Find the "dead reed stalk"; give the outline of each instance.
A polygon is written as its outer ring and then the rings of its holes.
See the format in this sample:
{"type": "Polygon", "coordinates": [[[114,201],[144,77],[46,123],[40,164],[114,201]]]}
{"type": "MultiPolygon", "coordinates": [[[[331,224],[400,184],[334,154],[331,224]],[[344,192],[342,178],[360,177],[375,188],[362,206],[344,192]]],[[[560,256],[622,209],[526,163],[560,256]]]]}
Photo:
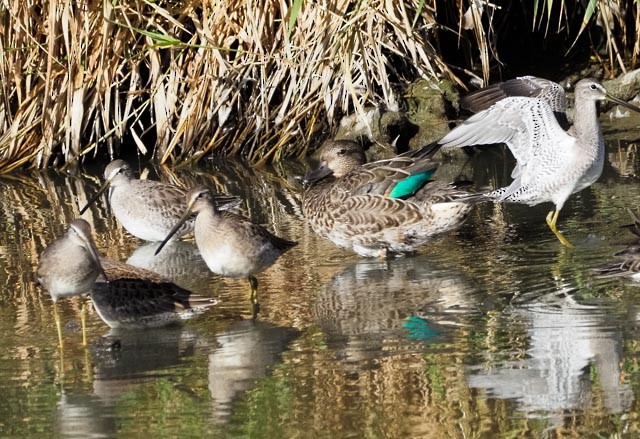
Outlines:
{"type": "MultiPolygon", "coordinates": [[[[37,0],[3,0],[0,9],[0,173],[24,166],[43,168],[106,152],[111,156],[135,149],[164,163],[174,164],[195,161],[207,153],[240,154],[255,164],[303,154],[311,139],[335,125],[342,115],[373,105],[395,110],[400,106],[401,97],[397,85],[420,77],[459,80],[439,52],[437,31],[447,31],[437,21],[436,0],[314,0],[174,1],[126,0],[118,2],[87,0],[44,2],[37,0]]],[[[458,31],[475,39],[485,83],[493,60],[489,46],[493,5],[481,0],[458,0],[452,4],[461,19],[458,31]],[[462,25],[470,10],[472,32],[465,32],[462,25]]],[[[594,0],[609,36],[614,26],[620,27],[620,1],[594,0]]],[[[622,64],[617,39],[611,37],[611,62],[622,64]]],[[[637,36],[631,43],[637,53],[637,36]]]]}

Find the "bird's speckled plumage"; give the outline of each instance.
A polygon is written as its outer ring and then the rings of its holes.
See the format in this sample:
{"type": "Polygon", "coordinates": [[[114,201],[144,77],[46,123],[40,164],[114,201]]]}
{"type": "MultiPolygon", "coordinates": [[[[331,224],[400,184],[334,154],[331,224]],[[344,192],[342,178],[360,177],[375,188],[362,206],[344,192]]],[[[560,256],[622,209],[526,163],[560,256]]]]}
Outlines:
{"type": "Polygon", "coordinates": [[[569,196],[589,186],[598,179],[602,171],[604,160],[604,143],[597,116],[596,101],[605,98],[607,92],[597,81],[590,79],[578,81],[575,91],[576,111],[574,127],[568,132],[564,131],[557,122],[549,105],[539,98],[509,97],[498,102],[490,108],[471,117],[438,141],[444,147],[457,147],[480,144],[506,143],[518,162],[512,174],[514,180],[510,186],[491,192],[487,196],[498,201],[518,202],[533,205],[549,201],[556,205],[556,210],[560,210],[569,196]]]}
{"type": "Polygon", "coordinates": [[[560,125],[564,128],[568,128],[568,123],[566,114],[567,108],[567,101],[565,91],[561,85],[549,80],[532,76],[522,76],[502,82],[494,84],[473,92],[461,97],[460,102],[461,108],[476,113],[487,109],[497,102],[507,97],[521,96],[526,97],[538,98],[546,102],[554,113],[560,125]]]}
{"type": "Polygon", "coordinates": [[[95,308],[98,314],[107,325],[112,328],[120,328],[135,329],[168,326],[193,317],[205,311],[216,304],[216,300],[195,294],[175,284],[157,273],[106,258],[101,258],[101,263],[110,282],[105,282],[99,278],[92,290],[91,297],[95,308]]]}
{"type": "Polygon", "coordinates": [[[351,141],[339,140],[326,142],[321,149],[321,166],[307,175],[307,180],[311,180],[309,188],[305,192],[303,200],[303,212],[316,233],[327,238],[340,247],[351,249],[363,256],[385,256],[387,252],[400,253],[412,251],[435,236],[453,229],[461,224],[471,204],[457,199],[468,194],[450,185],[429,181],[415,193],[401,199],[388,197],[399,182],[419,173],[432,174],[438,165],[429,159],[434,151],[432,147],[407,152],[393,158],[365,164],[365,157],[360,145],[351,141]]]}
{"type": "MultiPolygon", "coordinates": [[[[111,162],[105,169],[104,173],[105,183],[98,193],[81,212],[93,202],[107,187],[111,187],[109,199],[110,205],[116,217],[127,231],[138,238],[148,241],[162,241],[181,216],[186,208],[186,190],[176,186],[157,181],[136,179],[130,166],[127,162],[118,159],[111,162]]],[[[194,218],[185,222],[183,226],[176,232],[175,237],[178,238],[192,232],[194,227],[194,218]]],[[[237,198],[221,195],[216,201],[221,204],[237,205],[237,198]]]]}

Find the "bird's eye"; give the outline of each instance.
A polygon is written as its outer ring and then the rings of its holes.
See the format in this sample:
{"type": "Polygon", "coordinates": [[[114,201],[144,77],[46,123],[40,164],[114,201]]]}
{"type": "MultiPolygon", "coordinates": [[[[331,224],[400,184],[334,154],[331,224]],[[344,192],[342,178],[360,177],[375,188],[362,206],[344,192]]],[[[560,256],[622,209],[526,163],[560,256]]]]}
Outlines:
{"type": "Polygon", "coordinates": [[[343,155],[347,152],[346,151],[345,149],[341,149],[337,151],[336,154],[339,155],[343,155]]]}
{"type": "Polygon", "coordinates": [[[592,90],[596,90],[597,88],[598,87],[594,84],[592,84],[591,86],[590,84],[590,89],[592,90]]]}

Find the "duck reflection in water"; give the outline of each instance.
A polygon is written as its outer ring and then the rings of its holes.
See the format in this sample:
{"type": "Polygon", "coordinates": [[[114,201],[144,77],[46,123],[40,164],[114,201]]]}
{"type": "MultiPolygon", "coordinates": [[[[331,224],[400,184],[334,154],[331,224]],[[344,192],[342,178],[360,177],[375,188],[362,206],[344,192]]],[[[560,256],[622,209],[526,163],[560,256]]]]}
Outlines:
{"type": "Polygon", "coordinates": [[[458,310],[472,310],[477,308],[474,297],[474,284],[461,272],[449,267],[444,268],[428,260],[428,255],[417,255],[416,257],[391,259],[386,261],[374,260],[361,260],[335,275],[319,295],[313,309],[314,318],[328,337],[327,342],[348,361],[355,363],[382,356],[384,352],[381,348],[386,341],[396,341],[402,343],[415,343],[404,329],[406,319],[412,316],[428,302],[444,310],[454,303],[458,310]]]}
{"type": "Polygon", "coordinates": [[[287,350],[290,343],[299,335],[298,331],[292,328],[275,326],[268,323],[259,321],[243,320],[234,323],[225,331],[217,335],[216,342],[220,346],[209,355],[209,388],[213,402],[214,419],[221,423],[226,422],[233,411],[233,403],[254,386],[257,380],[268,375],[271,368],[282,361],[282,353],[287,350]]]}
{"type": "Polygon", "coordinates": [[[595,369],[604,398],[604,405],[608,413],[618,413],[628,410],[633,400],[633,390],[626,384],[622,383],[620,366],[622,335],[614,315],[601,304],[592,306],[582,305],[560,293],[541,298],[528,305],[509,309],[506,317],[514,322],[524,322],[529,341],[525,360],[500,361],[509,354],[499,350],[488,354],[482,366],[469,367],[468,383],[470,387],[485,389],[489,397],[515,400],[520,410],[531,416],[538,417],[540,412],[548,412],[554,426],[562,424],[562,419],[553,419],[555,413],[559,416],[569,410],[581,410],[593,404],[594,394],[590,370],[595,369]]]}

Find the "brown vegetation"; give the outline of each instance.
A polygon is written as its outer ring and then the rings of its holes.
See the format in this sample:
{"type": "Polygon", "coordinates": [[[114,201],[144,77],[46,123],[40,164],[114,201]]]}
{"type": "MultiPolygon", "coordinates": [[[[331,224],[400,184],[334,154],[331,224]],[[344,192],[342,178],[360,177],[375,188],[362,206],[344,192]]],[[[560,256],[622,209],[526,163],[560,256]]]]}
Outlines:
{"type": "MultiPolygon", "coordinates": [[[[402,105],[401,85],[418,78],[446,78],[457,83],[478,73],[486,83],[499,57],[493,44],[497,6],[476,0],[439,3],[435,1],[327,0],[290,2],[263,0],[241,2],[128,0],[121,2],[72,1],[52,2],[11,0],[0,6],[1,61],[0,66],[0,171],[7,172],[20,166],[45,167],[107,152],[111,156],[134,150],[165,163],[182,163],[197,160],[207,153],[241,154],[254,164],[303,154],[314,137],[326,136],[342,115],[373,105],[394,110],[402,105]],[[465,65],[450,67],[439,43],[441,34],[454,35],[467,46],[465,65]]],[[[534,28],[548,27],[550,32],[568,32],[562,28],[577,16],[607,35],[608,60],[602,63],[625,70],[625,59],[634,59],[640,49],[638,4],[632,2],[591,0],[585,10],[578,2],[547,0],[535,3],[534,28]]]]}

